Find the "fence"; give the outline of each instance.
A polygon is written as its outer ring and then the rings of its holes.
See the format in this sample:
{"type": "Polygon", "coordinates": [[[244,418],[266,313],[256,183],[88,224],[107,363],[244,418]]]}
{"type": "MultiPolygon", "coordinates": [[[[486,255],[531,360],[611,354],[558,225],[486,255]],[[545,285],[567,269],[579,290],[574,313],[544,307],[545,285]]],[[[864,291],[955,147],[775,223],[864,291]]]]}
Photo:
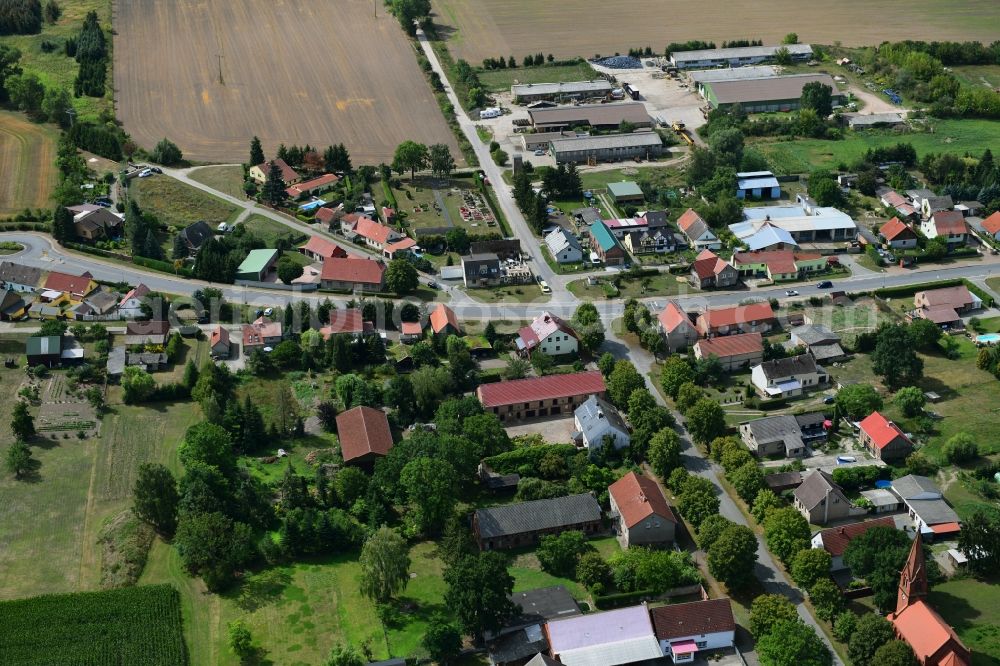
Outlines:
{"type": "Polygon", "coordinates": [[[314,292],[318,290],[319,284],[285,284],[281,282],[266,282],[247,280],[235,280],[234,284],[240,286],[267,289],[279,291],[287,291],[314,292]]]}

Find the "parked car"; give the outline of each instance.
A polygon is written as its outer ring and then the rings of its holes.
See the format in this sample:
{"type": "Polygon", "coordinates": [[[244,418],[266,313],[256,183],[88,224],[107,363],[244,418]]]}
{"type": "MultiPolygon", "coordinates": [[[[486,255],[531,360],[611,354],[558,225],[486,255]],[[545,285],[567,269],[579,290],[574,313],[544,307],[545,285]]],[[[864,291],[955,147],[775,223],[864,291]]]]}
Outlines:
{"type": "Polygon", "coordinates": [[[433,289],[439,289],[439,285],[434,281],[428,281],[427,286],[433,289]]]}
{"type": "Polygon", "coordinates": [[[832,288],[834,286],[833,285],[832,281],[826,280],[818,282],[817,284],[817,288],[824,289],[832,288]]]}
{"type": "Polygon", "coordinates": [[[835,397],[833,396],[825,396],[823,400],[824,405],[825,404],[834,404],[835,402],[835,397]]]}
{"type": "Polygon", "coordinates": [[[543,294],[549,294],[553,292],[545,280],[539,278],[538,283],[543,294]]]}
{"type": "Polygon", "coordinates": [[[547,153],[542,149],[538,149],[534,151],[534,155],[537,156],[543,156],[547,153]]]}
{"type": "Polygon", "coordinates": [[[143,169],[138,175],[139,178],[145,178],[150,176],[154,174],[153,173],[152,170],[147,168],[148,169],[143,169]]]}
{"type": "Polygon", "coordinates": [[[785,291],[785,296],[789,297],[798,296],[799,292],[795,290],[791,289],[785,291]]]}
{"type": "Polygon", "coordinates": [[[264,310],[264,316],[265,316],[269,317],[273,315],[273,308],[269,307],[264,310]]]}

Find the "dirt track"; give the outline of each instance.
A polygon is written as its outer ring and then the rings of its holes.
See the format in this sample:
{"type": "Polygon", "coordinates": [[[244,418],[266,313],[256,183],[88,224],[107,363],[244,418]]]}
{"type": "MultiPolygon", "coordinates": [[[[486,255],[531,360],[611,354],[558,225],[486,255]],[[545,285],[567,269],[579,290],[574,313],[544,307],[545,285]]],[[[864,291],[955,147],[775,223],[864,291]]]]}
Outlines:
{"type": "Polygon", "coordinates": [[[151,148],[164,135],[178,144],[187,158],[206,161],[240,162],[246,159],[250,137],[259,136],[269,154],[281,143],[320,146],[344,142],[356,164],[390,161],[395,146],[406,138],[428,143],[447,142],[458,160],[461,156],[398,22],[379,5],[379,18],[372,17],[372,0],[338,0],[334,3],[311,0],[242,0],[233,3],[208,0],[117,0],[115,7],[115,85],[118,116],[141,147],[151,148]]]}

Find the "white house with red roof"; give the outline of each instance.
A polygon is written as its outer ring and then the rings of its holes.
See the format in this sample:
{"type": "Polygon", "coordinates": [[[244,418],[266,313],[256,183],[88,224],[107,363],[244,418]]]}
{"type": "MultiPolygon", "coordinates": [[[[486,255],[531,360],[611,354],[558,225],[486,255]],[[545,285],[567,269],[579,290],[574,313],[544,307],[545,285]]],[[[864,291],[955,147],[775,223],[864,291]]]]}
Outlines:
{"type": "Polygon", "coordinates": [[[320,277],[322,288],[337,290],[378,292],[384,290],[384,279],[385,265],[379,261],[356,257],[332,257],[324,260],[320,277]]]}
{"type": "Polygon", "coordinates": [[[283,337],[281,322],[275,322],[265,317],[260,317],[249,324],[243,325],[242,332],[243,354],[248,356],[252,351],[272,348],[281,342],[283,337]]]}
{"type": "Polygon", "coordinates": [[[609,486],[610,514],[616,523],[615,530],[622,547],[655,545],[660,546],[673,542],[678,519],[669,506],[663,492],[655,481],[647,477],[631,472],[609,486]]]}
{"type": "Polygon", "coordinates": [[[309,241],[303,246],[297,249],[299,252],[314,261],[321,262],[326,259],[338,257],[340,258],[347,257],[348,253],[341,247],[329,239],[315,235],[310,237],[309,241]]]}
{"type": "Polygon", "coordinates": [[[769,302],[761,302],[716,309],[710,309],[699,315],[696,322],[696,328],[702,336],[707,337],[740,333],[755,332],[763,333],[769,331],[777,322],[769,302]]]}
{"type": "Polygon", "coordinates": [[[348,215],[341,220],[341,230],[348,239],[354,240],[361,239],[367,246],[380,251],[387,246],[404,238],[403,234],[366,216],[355,217],[348,215]]]}
{"type": "Polygon", "coordinates": [[[1000,240],[1000,211],[998,211],[985,218],[979,225],[983,233],[987,234],[995,240],[1000,240]]]}
{"type": "Polygon", "coordinates": [[[301,176],[281,158],[276,159],[252,166],[249,171],[250,178],[258,185],[262,185],[266,182],[272,163],[276,164],[280,171],[282,180],[286,187],[293,185],[301,181],[301,176]]]}
{"type": "Polygon", "coordinates": [[[372,322],[365,321],[361,308],[351,308],[347,309],[331,309],[329,316],[329,323],[318,330],[325,340],[334,335],[346,334],[358,337],[375,331],[374,326],[372,322]]]}
{"type": "Polygon", "coordinates": [[[735,286],[739,280],[739,272],[709,249],[703,249],[691,265],[690,275],[692,283],[701,289],[710,288],[723,288],[735,286]]]}
{"type": "Polygon", "coordinates": [[[230,335],[229,330],[219,325],[210,333],[210,351],[212,358],[217,358],[224,359],[229,358],[231,351],[230,335]]]}
{"type": "Polygon", "coordinates": [[[700,360],[716,357],[724,370],[728,372],[745,368],[763,362],[763,339],[760,333],[753,332],[698,340],[694,345],[694,353],[696,358],[700,360]]]}
{"type": "Polygon", "coordinates": [[[879,228],[879,235],[885,244],[894,249],[907,249],[917,247],[917,235],[913,228],[899,219],[898,217],[894,217],[879,228]]]}
{"type": "Polygon", "coordinates": [[[515,342],[518,352],[523,355],[529,355],[538,352],[551,356],[559,356],[578,353],[579,344],[577,334],[564,320],[546,311],[534,319],[531,324],[520,329],[515,342]]]}
{"type": "Polygon", "coordinates": [[[872,456],[879,460],[885,461],[902,460],[914,450],[913,443],[895,423],[877,411],[872,413],[860,422],[859,441],[872,456]]]}
{"type": "Polygon", "coordinates": [[[934,213],[922,223],[921,230],[927,238],[943,237],[949,245],[963,245],[968,241],[969,227],[961,212],[952,210],[942,210],[934,213]]]}
{"type": "Polygon", "coordinates": [[[382,250],[383,258],[391,260],[404,253],[412,253],[417,244],[413,238],[408,237],[404,237],[399,240],[385,245],[382,250]]]}
{"type": "MultiPolygon", "coordinates": [[[[815,549],[825,549],[831,556],[831,573],[849,568],[843,563],[843,555],[851,541],[862,536],[872,528],[881,527],[893,529],[899,529],[896,518],[889,516],[838,526],[819,531],[811,538],[811,547],[815,549]]],[[[905,521],[906,517],[902,516],[900,522],[905,521]]],[[[915,534],[915,532],[908,532],[908,534],[915,534]]]]}
{"type": "Polygon", "coordinates": [[[330,191],[339,182],[340,178],[333,174],[324,174],[313,179],[295,184],[286,189],[286,193],[291,200],[298,200],[310,196],[315,196],[330,191]]]}
{"type": "Polygon", "coordinates": [[[462,329],[456,314],[450,307],[443,303],[439,303],[429,315],[429,323],[432,330],[435,335],[443,334],[447,335],[451,334],[462,335],[462,329]]]}
{"type": "MultiPolygon", "coordinates": [[[[671,658],[674,664],[693,663],[698,656],[710,651],[730,648],[734,645],[736,625],[729,598],[720,598],[684,603],[670,604],[649,610],[656,637],[659,641],[663,654],[671,658]]],[[[702,656],[703,661],[708,659],[702,656]]]]}
{"type": "Polygon", "coordinates": [[[683,234],[687,237],[692,248],[699,251],[704,249],[717,250],[722,249],[722,243],[712,231],[708,224],[694,210],[689,208],[677,221],[678,226],[683,234]]]}
{"type": "Polygon", "coordinates": [[[695,343],[699,338],[699,333],[688,314],[674,301],[669,301],[659,315],[658,320],[661,331],[665,339],[668,350],[671,353],[686,349],[695,343]]]}
{"type": "MultiPolygon", "coordinates": [[[[136,318],[142,316],[142,310],[141,308],[142,300],[151,290],[145,285],[140,283],[126,294],[120,301],[118,305],[118,310],[120,315],[125,318],[136,318]]],[[[206,307],[210,304],[201,304],[206,307]]]]}

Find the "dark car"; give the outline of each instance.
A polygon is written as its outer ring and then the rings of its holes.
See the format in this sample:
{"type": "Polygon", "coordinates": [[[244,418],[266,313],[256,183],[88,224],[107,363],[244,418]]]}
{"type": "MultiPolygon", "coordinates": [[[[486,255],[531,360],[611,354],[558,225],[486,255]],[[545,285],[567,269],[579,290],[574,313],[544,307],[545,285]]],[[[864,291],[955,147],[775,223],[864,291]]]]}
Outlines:
{"type": "Polygon", "coordinates": [[[825,281],[820,281],[816,286],[821,289],[826,289],[834,287],[832,282],[828,280],[823,280],[825,281]]]}

